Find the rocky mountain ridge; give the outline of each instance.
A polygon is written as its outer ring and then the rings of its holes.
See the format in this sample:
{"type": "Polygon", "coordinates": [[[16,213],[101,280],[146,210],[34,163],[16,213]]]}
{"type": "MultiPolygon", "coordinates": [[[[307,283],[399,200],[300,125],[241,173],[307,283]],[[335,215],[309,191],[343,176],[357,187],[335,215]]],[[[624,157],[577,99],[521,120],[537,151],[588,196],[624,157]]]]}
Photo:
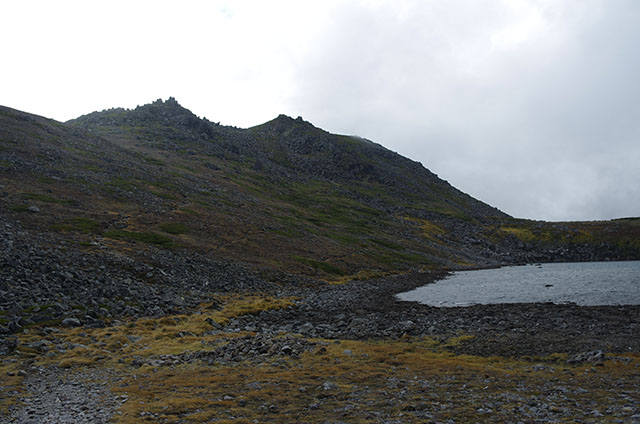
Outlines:
{"type": "Polygon", "coordinates": [[[179,246],[277,270],[328,278],[394,272],[417,268],[450,268],[561,260],[629,259],[638,257],[638,220],[577,223],[548,223],[514,219],[450,186],[420,164],[358,137],[331,134],[299,118],[295,119],[282,115],[267,123],[246,129],[224,126],[197,117],[172,98],[128,110],[120,108],[91,113],[64,124],[7,108],[1,108],[0,167],[4,195],[2,199],[9,218],[23,219],[27,225],[89,243],[105,239],[161,247],[179,246]]]}

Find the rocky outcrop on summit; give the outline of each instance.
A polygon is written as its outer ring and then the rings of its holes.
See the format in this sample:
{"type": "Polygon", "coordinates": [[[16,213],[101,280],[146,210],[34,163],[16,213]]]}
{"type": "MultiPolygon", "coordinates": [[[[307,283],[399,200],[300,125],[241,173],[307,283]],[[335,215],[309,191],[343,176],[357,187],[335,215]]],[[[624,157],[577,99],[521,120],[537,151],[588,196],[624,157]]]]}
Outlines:
{"type": "Polygon", "coordinates": [[[138,138],[152,137],[167,137],[174,140],[194,141],[209,140],[226,133],[229,129],[209,121],[198,117],[180,104],[171,96],[166,102],[159,99],[152,103],[132,109],[116,108],[91,113],[66,122],[73,126],[88,129],[108,129],[126,128],[135,132],[138,138]]]}

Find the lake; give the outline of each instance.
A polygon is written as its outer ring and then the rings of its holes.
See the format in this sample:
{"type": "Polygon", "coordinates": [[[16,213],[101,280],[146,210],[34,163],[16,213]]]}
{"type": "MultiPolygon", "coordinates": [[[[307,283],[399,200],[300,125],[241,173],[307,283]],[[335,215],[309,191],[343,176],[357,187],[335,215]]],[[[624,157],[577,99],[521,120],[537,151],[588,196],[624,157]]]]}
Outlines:
{"type": "Polygon", "coordinates": [[[475,304],[528,303],[541,302],[564,303],[573,302],[579,305],[591,306],[596,305],[640,305],[640,260],[620,262],[554,263],[536,265],[516,266],[493,269],[456,272],[444,279],[398,295],[399,300],[414,301],[433,306],[446,307],[467,306],[475,304]]]}

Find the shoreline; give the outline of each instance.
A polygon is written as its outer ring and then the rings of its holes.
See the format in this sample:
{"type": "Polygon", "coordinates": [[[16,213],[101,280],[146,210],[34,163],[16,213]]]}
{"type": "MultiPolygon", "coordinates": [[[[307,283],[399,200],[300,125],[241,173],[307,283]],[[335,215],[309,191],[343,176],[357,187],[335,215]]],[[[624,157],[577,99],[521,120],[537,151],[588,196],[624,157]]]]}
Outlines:
{"type": "MultiPolygon", "coordinates": [[[[447,307],[435,307],[397,299],[395,295],[442,279],[448,272],[424,272],[348,283],[343,285],[294,293],[303,297],[297,308],[291,311],[273,311],[260,316],[258,320],[248,317],[244,318],[247,325],[251,320],[255,324],[261,320],[272,325],[288,325],[294,333],[300,327],[304,336],[339,337],[358,340],[410,337],[443,337],[463,334],[474,337],[459,346],[459,353],[507,356],[543,355],[555,353],[577,354],[583,352],[598,350],[620,353],[640,351],[640,338],[636,336],[640,328],[640,305],[592,306],[579,306],[574,304],[520,303],[447,307]]],[[[238,328],[246,323],[240,322],[238,328]]]]}

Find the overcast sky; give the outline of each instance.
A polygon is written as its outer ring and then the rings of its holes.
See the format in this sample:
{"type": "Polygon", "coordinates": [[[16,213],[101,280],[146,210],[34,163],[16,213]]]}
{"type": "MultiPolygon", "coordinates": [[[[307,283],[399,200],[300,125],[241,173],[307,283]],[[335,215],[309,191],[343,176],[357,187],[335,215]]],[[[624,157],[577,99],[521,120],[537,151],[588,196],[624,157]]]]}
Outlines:
{"type": "Polygon", "coordinates": [[[23,1],[0,2],[0,104],[63,121],[94,111],[118,106],[132,108],[170,95],[198,115],[223,124],[247,127],[267,121],[282,113],[303,118],[330,132],[364,136],[419,162],[461,190],[516,217],[551,220],[588,220],[640,215],[640,0],[516,0],[226,1],[23,1]]]}

